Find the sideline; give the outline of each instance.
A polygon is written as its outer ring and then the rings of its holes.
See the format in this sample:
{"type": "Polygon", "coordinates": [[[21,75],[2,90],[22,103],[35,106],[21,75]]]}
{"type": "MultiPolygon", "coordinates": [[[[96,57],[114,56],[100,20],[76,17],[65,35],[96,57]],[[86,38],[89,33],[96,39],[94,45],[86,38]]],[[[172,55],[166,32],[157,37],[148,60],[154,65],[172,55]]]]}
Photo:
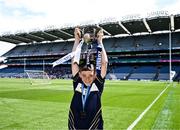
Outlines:
{"type": "Polygon", "coordinates": [[[167,89],[170,85],[171,84],[167,84],[165,89],[160,93],[148,107],[142,112],[139,116],[127,129],[128,130],[132,130],[143,117],[146,113],[148,110],[149,112],[149,110],[154,104],[161,96],[167,89]]]}

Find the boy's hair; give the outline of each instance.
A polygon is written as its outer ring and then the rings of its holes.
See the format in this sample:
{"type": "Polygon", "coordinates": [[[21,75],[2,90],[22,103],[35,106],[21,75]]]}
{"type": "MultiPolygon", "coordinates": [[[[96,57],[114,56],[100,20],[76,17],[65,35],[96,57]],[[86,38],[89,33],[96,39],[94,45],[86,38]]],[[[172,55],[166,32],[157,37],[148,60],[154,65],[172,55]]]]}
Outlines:
{"type": "Polygon", "coordinates": [[[89,65],[85,65],[81,67],[80,68],[80,72],[83,71],[95,71],[95,68],[93,64],[87,64],[89,65]]]}

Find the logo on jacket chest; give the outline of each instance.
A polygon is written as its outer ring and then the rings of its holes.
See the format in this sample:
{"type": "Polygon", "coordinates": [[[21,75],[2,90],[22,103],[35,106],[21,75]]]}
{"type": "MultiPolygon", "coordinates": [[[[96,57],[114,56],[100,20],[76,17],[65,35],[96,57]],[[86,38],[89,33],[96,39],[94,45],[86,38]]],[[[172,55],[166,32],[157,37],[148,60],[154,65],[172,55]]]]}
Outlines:
{"type": "MultiPolygon", "coordinates": [[[[98,88],[95,83],[93,83],[90,89],[90,93],[91,92],[99,91],[98,88]]],[[[75,91],[77,91],[81,93],[82,93],[82,86],[83,84],[82,83],[78,83],[77,87],[76,87],[75,91]]],[[[86,95],[87,91],[87,89],[84,89],[83,94],[84,95],[86,95]]]]}

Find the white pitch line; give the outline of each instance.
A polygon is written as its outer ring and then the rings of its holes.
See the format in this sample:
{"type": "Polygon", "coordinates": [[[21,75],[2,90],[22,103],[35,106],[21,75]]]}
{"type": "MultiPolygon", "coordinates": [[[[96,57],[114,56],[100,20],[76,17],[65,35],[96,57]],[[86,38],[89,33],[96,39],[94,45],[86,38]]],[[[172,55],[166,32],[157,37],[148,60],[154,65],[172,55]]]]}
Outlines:
{"type": "Polygon", "coordinates": [[[160,97],[167,89],[169,86],[169,84],[168,84],[165,89],[161,92],[151,104],[142,112],[139,116],[127,129],[128,130],[132,130],[143,117],[146,113],[154,104],[160,97]]]}

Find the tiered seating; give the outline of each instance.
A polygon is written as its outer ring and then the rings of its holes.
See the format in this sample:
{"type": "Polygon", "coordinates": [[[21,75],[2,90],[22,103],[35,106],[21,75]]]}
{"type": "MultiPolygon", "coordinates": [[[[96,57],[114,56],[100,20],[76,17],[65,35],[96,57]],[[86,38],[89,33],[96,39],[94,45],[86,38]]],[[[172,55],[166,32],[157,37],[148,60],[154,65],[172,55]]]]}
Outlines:
{"type": "Polygon", "coordinates": [[[161,80],[169,80],[169,66],[163,66],[160,68],[159,75],[158,79],[161,80]]]}
{"type": "Polygon", "coordinates": [[[112,70],[107,76],[107,78],[114,79],[126,79],[126,76],[128,76],[128,74],[132,71],[133,67],[127,66],[123,66],[119,67],[116,67],[113,69],[112,70]]]}
{"type": "Polygon", "coordinates": [[[16,77],[20,78],[24,76],[24,72],[23,68],[17,67],[6,67],[8,68],[0,69],[0,77],[7,77],[11,78],[12,77],[16,77]]]}
{"type": "MultiPolygon", "coordinates": [[[[136,36],[130,37],[126,37],[114,38],[104,39],[104,43],[105,49],[109,52],[114,52],[131,51],[150,50],[157,50],[168,49],[169,43],[169,38],[168,34],[156,34],[156,35],[136,36]]],[[[73,41],[69,42],[65,42],[49,43],[39,44],[29,45],[25,45],[17,46],[13,49],[4,55],[7,56],[15,56],[34,55],[46,55],[59,54],[63,54],[71,52],[73,45],[73,41]]],[[[173,35],[172,46],[172,48],[179,47],[180,47],[180,38],[179,40],[180,33],[177,33],[173,35]]]]}
{"type": "Polygon", "coordinates": [[[135,73],[132,73],[129,79],[134,79],[141,80],[139,79],[146,80],[153,80],[154,77],[157,71],[157,68],[154,66],[139,66],[141,67],[137,67],[134,72],[135,73]]]}
{"type": "Polygon", "coordinates": [[[108,39],[104,40],[104,43],[107,51],[113,52],[128,51],[148,50],[157,50],[168,49],[169,43],[168,34],[161,34],[157,35],[140,36],[128,37],[118,38],[108,39]]]}
{"type": "Polygon", "coordinates": [[[174,36],[172,38],[172,48],[179,48],[180,50],[180,33],[173,34],[174,36]]]}
{"type": "Polygon", "coordinates": [[[42,55],[63,54],[69,53],[72,49],[73,44],[71,43],[73,42],[62,42],[60,43],[48,43],[42,44],[26,45],[21,45],[17,46],[10,51],[3,56],[5,56],[9,57],[14,56],[12,57],[19,56],[37,56],[42,55]]]}
{"type": "MultiPolygon", "coordinates": [[[[45,72],[48,72],[46,73],[50,76],[48,77],[55,78],[70,78],[72,77],[71,72],[71,71],[70,67],[58,67],[52,68],[51,66],[49,67],[45,67],[45,72]]],[[[22,66],[20,67],[9,67],[2,69],[0,69],[0,77],[17,78],[21,78],[26,77],[27,79],[27,76],[25,72],[24,71],[24,67],[22,66]]],[[[42,71],[43,70],[43,66],[28,66],[27,65],[26,70],[38,70],[42,71]]]]}

